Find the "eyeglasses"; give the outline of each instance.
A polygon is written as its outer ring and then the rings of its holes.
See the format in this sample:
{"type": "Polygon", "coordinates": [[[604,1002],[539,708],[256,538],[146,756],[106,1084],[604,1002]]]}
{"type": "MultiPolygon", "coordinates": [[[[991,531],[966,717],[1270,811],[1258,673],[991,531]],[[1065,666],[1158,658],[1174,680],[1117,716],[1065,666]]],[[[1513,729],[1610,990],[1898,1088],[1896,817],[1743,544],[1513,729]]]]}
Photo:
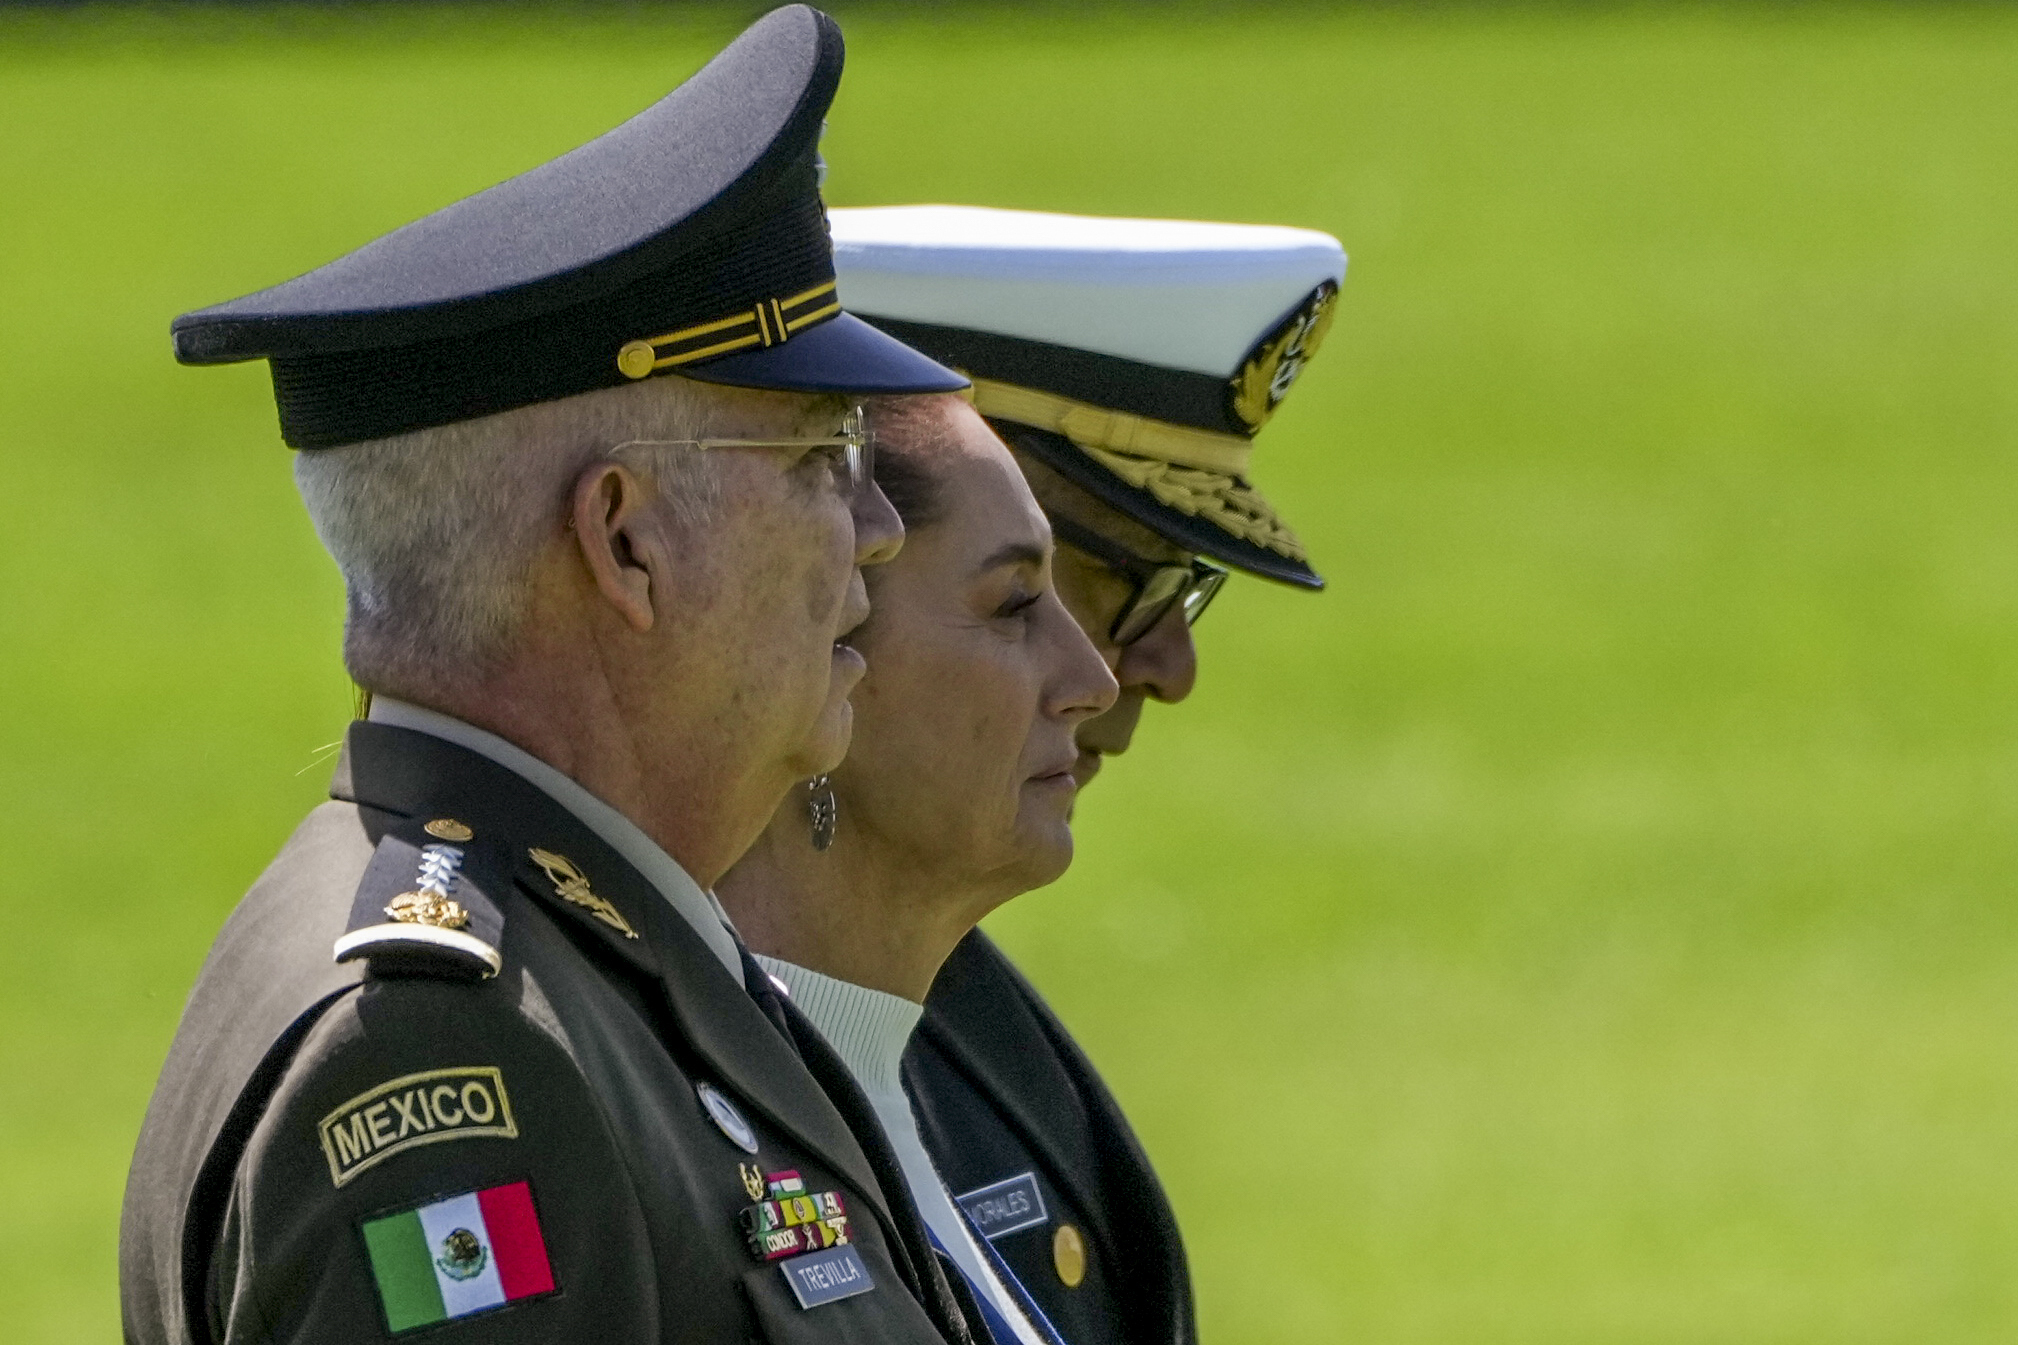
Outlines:
{"type": "Polygon", "coordinates": [[[867,427],[862,407],[856,406],[844,418],[838,435],[833,437],[761,439],[715,438],[692,440],[633,440],[617,445],[618,449],[636,446],[690,448],[699,450],[742,449],[802,450],[802,454],[820,454],[826,458],[842,493],[851,498],[869,489],[874,477],[874,435],[867,427]]]}
{"type": "Polygon", "coordinates": [[[1175,606],[1181,609],[1186,626],[1194,624],[1228,578],[1228,571],[1197,558],[1185,564],[1155,562],[1138,555],[1090,529],[1058,515],[1048,515],[1056,539],[1088,555],[1131,582],[1134,591],[1110,626],[1109,637],[1116,645],[1128,646],[1150,633],[1175,606]]]}

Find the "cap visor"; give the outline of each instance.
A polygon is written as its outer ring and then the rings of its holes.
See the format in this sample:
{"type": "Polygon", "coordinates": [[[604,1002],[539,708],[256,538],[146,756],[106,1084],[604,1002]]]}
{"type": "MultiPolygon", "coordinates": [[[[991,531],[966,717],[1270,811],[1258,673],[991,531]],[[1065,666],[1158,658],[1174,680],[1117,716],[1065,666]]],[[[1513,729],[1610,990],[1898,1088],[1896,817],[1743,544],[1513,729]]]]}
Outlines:
{"type": "Polygon", "coordinates": [[[1061,435],[1006,421],[1013,429],[1013,442],[1103,503],[1183,549],[1259,577],[1310,590],[1322,590],[1325,581],[1309,565],[1234,536],[1206,520],[1171,507],[1117,477],[1061,435]]]}
{"type": "Polygon", "coordinates": [[[767,349],[741,353],[679,368],[678,374],[694,380],[735,386],[815,393],[901,394],[954,392],[968,387],[968,379],[848,313],[843,313],[767,349]]]}

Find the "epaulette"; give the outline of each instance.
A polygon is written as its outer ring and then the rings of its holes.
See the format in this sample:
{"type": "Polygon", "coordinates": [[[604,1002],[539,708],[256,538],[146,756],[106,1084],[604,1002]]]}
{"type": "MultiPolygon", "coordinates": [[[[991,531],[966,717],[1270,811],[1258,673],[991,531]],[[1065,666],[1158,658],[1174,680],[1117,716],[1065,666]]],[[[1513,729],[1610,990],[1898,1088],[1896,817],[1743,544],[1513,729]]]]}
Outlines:
{"type": "Polygon", "coordinates": [[[450,817],[404,824],[384,834],[359,883],[346,930],[333,946],[335,962],[366,959],[375,973],[485,979],[501,969],[503,914],[491,891],[501,891],[506,880],[494,873],[484,845],[477,843],[470,827],[450,817]]]}

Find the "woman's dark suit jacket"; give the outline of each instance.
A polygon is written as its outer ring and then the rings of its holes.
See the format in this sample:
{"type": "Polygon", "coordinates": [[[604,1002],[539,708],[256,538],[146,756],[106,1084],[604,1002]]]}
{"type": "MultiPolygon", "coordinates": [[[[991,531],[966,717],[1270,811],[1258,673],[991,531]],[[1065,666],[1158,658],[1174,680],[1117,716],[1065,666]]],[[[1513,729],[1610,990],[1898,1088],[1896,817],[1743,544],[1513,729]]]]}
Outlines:
{"type": "Polygon", "coordinates": [[[1146,1155],[1097,1071],[1038,993],[978,928],[963,940],[937,977],[903,1068],[926,1147],[951,1188],[983,1230],[1001,1229],[990,1239],[1069,1345],[1196,1345],[1195,1315],[1186,1259],[1173,1213],[1146,1155]],[[1058,1244],[1076,1236],[1084,1249],[1084,1274],[1075,1287],[1065,1282],[1073,1268],[1069,1245],[1061,1258],[1058,1244]]]}

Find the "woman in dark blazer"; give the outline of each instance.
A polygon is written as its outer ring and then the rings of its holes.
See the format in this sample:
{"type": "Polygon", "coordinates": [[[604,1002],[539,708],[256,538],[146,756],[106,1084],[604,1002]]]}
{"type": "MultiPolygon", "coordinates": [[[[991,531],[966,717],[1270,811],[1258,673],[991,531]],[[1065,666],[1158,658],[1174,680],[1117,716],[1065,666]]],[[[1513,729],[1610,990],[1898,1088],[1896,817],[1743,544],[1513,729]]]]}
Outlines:
{"type": "MultiPolygon", "coordinates": [[[[1085,788],[1108,756],[1127,749],[1146,700],[1182,701],[1197,674],[1190,629],[1232,569],[1311,590],[1323,587],[1299,541],[1248,479],[1254,438],[1325,337],[1345,263],[1336,239],[1306,230],[1164,221],[1094,219],[948,207],[832,211],[840,288],[849,308],[973,378],[975,407],[1012,450],[1057,543],[1048,581],[1120,684],[1113,708],[1076,722],[1074,784],[1085,788]]],[[[1193,1345],[1197,1330],[1189,1272],[1175,1216],[1145,1153],[1099,1073],[1031,984],[971,921],[1011,894],[999,883],[988,900],[951,901],[952,877],[941,886],[966,926],[939,965],[901,1063],[908,1113],[948,1195],[1047,1330],[1073,1345],[1193,1345]]],[[[835,779],[842,827],[879,827],[876,798],[851,799],[846,777],[869,760],[892,774],[900,759],[878,745],[906,710],[858,699],[856,749],[835,779]]],[[[776,908],[743,930],[761,951],[767,939],[838,976],[850,974],[832,916],[806,921],[776,908]]],[[[901,466],[885,486],[915,535],[943,500],[901,466]]],[[[936,844],[956,874],[970,846],[948,825],[936,844]]],[[[941,950],[949,930],[939,916],[889,910],[881,923],[938,924],[941,950]]],[[[975,890],[987,886],[988,865],[973,861],[975,890]]],[[[741,922],[733,875],[723,894],[741,922]]],[[[878,654],[863,691],[874,698],[878,654]]]]}

